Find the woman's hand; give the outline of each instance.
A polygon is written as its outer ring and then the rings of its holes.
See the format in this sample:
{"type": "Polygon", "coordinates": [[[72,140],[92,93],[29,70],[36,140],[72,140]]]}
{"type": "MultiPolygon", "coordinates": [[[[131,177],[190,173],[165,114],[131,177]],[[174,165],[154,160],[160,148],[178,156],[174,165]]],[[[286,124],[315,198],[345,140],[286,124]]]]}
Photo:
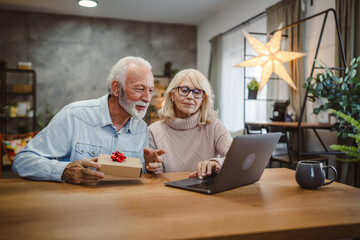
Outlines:
{"type": "Polygon", "coordinates": [[[211,173],[216,173],[220,170],[220,166],[218,162],[214,160],[206,160],[198,162],[197,169],[196,171],[192,172],[189,176],[189,178],[196,177],[196,175],[199,179],[203,179],[205,176],[209,176],[213,174],[211,173]]]}

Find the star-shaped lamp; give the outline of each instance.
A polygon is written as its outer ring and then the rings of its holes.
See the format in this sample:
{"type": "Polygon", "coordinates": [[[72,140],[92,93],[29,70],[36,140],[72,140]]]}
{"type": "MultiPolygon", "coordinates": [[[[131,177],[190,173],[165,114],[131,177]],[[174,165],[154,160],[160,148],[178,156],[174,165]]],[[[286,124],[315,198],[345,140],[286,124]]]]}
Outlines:
{"type": "Polygon", "coordinates": [[[283,63],[305,56],[307,54],[300,52],[280,51],[281,35],[281,31],[276,31],[267,44],[264,44],[243,30],[244,34],[251,45],[258,55],[248,60],[246,60],[234,66],[235,67],[250,67],[261,66],[262,68],[261,83],[260,81],[259,92],[264,87],[273,72],[288,83],[292,88],[297,89],[293,82],[291,78],[283,65],[283,63]]]}

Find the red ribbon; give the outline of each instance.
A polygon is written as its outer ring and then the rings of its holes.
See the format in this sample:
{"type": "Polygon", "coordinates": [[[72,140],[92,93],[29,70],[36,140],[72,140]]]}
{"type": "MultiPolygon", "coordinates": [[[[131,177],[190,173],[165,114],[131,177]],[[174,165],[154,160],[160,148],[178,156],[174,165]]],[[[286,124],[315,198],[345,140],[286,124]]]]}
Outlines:
{"type": "Polygon", "coordinates": [[[120,151],[115,151],[117,152],[113,152],[111,156],[112,160],[114,161],[121,162],[127,158],[124,156],[124,152],[120,153],[118,152],[120,151]]]}

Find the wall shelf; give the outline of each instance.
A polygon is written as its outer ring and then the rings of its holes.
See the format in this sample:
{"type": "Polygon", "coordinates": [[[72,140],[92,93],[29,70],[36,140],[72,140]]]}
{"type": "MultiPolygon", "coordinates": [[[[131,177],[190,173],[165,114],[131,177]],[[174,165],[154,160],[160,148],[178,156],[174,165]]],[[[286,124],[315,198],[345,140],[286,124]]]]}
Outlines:
{"type": "Polygon", "coordinates": [[[0,105],[1,109],[0,116],[1,120],[0,129],[0,134],[17,134],[22,133],[15,129],[21,124],[26,125],[29,132],[36,131],[37,126],[36,121],[36,74],[35,70],[11,69],[5,69],[1,71],[1,75],[0,94],[1,92],[0,105]],[[8,116],[11,106],[18,108],[14,111],[16,115],[12,117],[8,116]],[[20,121],[26,121],[23,123],[20,121]]]}

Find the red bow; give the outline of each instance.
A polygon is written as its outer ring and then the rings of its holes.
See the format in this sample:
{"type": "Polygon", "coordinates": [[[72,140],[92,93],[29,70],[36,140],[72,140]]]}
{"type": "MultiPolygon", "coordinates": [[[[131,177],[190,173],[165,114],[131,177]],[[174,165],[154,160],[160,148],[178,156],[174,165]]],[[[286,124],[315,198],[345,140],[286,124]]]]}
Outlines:
{"type": "Polygon", "coordinates": [[[127,158],[124,156],[124,152],[120,153],[117,151],[115,152],[113,152],[111,156],[112,160],[115,161],[121,162],[127,158]]]}

